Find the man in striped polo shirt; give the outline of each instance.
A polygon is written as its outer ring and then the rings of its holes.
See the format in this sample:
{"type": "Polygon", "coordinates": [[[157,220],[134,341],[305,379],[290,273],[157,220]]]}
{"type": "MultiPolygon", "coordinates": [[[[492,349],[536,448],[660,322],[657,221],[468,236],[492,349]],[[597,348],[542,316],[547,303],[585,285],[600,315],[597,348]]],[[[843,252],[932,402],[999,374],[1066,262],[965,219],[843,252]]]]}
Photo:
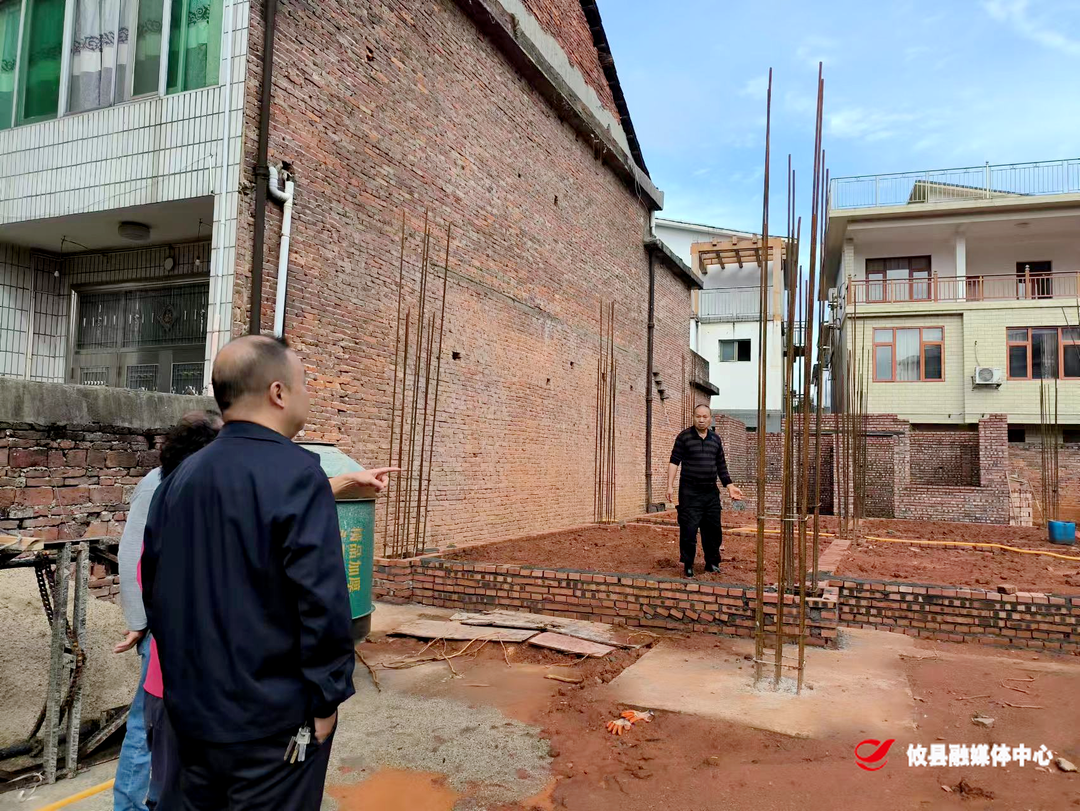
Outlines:
{"type": "Polygon", "coordinates": [[[732,481],[727,468],[722,442],[710,425],[713,416],[708,405],[699,405],[694,412],[694,425],[684,430],[677,436],[671,453],[668,474],[667,502],[673,501],[674,481],[681,465],[682,471],[679,488],[678,515],[680,530],[680,556],[686,578],[693,577],[693,565],[696,554],[698,530],[700,530],[706,572],[719,572],[722,539],[720,495],[716,483],[718,479],[726,487],[731,498],[738,501],[743,499],[743,493],[732,481]]]}

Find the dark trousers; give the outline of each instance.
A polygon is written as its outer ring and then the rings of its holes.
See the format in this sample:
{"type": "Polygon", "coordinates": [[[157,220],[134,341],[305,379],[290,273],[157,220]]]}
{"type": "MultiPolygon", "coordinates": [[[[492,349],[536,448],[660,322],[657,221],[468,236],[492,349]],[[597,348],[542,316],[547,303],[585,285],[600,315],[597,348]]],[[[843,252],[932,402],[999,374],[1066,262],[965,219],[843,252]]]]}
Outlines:
{"type": "Polygon", "coordinates": [[[316,742],[313,734],[303,762],[288,763],[283,758],[290,739],[297,730],[293,729],[263,739],[232,744],[210,743],[176,736],[179,758],[177,789],[174,797],[162,798],[160,811],[319,811],[334,733],[321,744],[316,742]]]}
{"type": "Polygon", "coordinates": [[[150,789],[147,807],[152,811],[162,805],[156,798],[165,798],[176,794],[179,765],[176,737],[168,718],[162,698],[145,693],[145,716],[147,736],[151,762],[150,789]]]}
{"type": "Polygon", "coordinates": [[[721,561],[722,532],[721,527],[721,502],[718,488],[714,481],[700,482],[681,480],[679,490],[678,519],[680,530],[680,559],[683,566],[692,566],[695,560],[697,544],[697,535],[700,528],[702,550],[706,565],[718,566],[721,561]]]}

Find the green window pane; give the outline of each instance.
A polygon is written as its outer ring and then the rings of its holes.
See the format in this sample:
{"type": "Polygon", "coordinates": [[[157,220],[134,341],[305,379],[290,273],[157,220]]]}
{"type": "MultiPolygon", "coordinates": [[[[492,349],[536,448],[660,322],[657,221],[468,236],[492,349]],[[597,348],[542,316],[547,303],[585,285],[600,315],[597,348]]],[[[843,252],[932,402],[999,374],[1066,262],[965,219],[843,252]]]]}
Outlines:
{"type": "Polygon", "coordinates": [[[21,0],[0,0],[0,131],[11,126],[14,106],[15,84],[15,73],[18,45],[18,40],[21,11],[21,0]]]}
{"type": "Polygon", "coordinates": [[[65,5],[63,0],[28,0],[24,46],[24,74],[21,80],[22,94],[20,121],[29,121],[55,117],[58,111],[65,5]]]}
{"type": "Polygon", "coordinates": [[[135,56],[133,86],[133,97],[157,92],[159,81],[163,21],[162,17],[163,3],[159,0],[142,0],[139,4],[135,46],[135,56]]]}
{"type": "Polygon", "coordinates": [[[925,356],[924,361],[924,380],[943,380],[942,347],[939,345],[928,345],[924,347],[925,356]]]}
{"type": "Polygon", "coordinates": [[[223,0],[172,0],[167,82],[167,92],[171,93],[187,91],[218,84],[219,78],[223,7],[223,0]]]}

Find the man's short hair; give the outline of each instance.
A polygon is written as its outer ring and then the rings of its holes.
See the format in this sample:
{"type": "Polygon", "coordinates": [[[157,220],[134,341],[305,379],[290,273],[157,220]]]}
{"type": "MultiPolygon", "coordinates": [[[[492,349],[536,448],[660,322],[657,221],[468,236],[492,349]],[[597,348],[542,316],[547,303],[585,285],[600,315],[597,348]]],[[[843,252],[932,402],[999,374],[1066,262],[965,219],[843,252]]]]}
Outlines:
{"type": "Polygon", "coordinates": [[[161,449],[160,458],[162,476],[167,476],[187,458],[213,441],[221,427],[221,417],[212,411],[187,413],[167,434],[161,449]]]}
{"type": "Polygon", "coordinates": [[[259,336],[245,336],[235,340],[244,341],[246,345],[225,363],[215,363],[212,373],[212,383],[215,399],[223,414],[246,395],[264,393],[274,381],[289,382],[289,345],[285,337],[259,336]]]}
{"type": "Polygon", "coordinates": [[[699,404],[701,405],[696,406],[694,410],[694,414],[695,413],[700,409],[704,408],[709,410],[711,416],[711,407],[707,405],[703,404],[699,404]]]}

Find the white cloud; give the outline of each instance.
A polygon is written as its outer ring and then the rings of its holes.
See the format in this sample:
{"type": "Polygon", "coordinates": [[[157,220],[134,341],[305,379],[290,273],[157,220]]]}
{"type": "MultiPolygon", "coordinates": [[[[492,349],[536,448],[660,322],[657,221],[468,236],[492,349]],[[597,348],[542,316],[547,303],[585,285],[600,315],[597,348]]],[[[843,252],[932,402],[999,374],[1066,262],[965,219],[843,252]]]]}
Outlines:
{"type": "Polygon", "coordinates": [[[738,91],[740,95],[749,97],[765,99],[768,88],[768,77],[766,73],[762,75],[748,80],[743,87],[738,91]]]}
{"type": "Polygon", "coordinates": [[[993,19],[1009,26],[1020,35],[1044,46],[1072,56],[1080,56],[1080,40],[1064,33],[1043,15],[1032,13],[1030,0],[984,0],[983,6],[993,19]]]}
{"type": "Polygon", "coordinates": [[[835,52],[839,44],[836,40],[818,35],[807,35],[796,49],[796,57],[808,64],[816,68],[819,62],[827,66],[835,63],[835,52]]]}
{"type": "Polygon", "coordinates": [[[838,138],[871,142],[888,139],[909,131],[909,127],[901,126],[918,120],[922,121],[920,128],[925,129],[925,117],[903,112],[892,112],[868,109],[861,107],[843,107],[829,113],[826,117],[827,133],[838,138]]]}

